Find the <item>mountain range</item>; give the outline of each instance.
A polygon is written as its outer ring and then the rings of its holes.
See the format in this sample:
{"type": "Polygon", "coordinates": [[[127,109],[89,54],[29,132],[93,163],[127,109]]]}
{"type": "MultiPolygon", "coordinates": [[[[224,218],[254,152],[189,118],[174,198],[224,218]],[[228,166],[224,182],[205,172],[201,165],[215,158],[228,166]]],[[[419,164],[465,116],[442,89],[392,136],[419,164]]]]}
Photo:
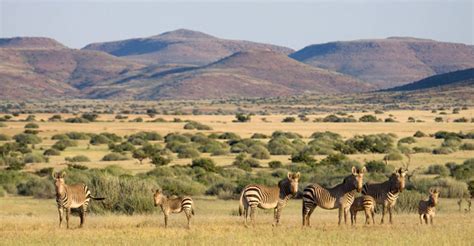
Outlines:
{"type": "Polygon", "coordinates": [[[430,76],[474,67],[474,46],[410,38],[393,38],[374,40],[363,40],[312,45],[295,52],[290,48],[246,41],[220,39],[204,33],[182,29],[150,37],[91,44],[79,50],[69,48],[52,39],[35,37],[0,38],[0,99],[11,99],[78,98],[155,100],[160,99],[202,99],[288,96],[309,93],[321,94],[330,93],[349,93],[369,91],[400,86],[430,76]]]}

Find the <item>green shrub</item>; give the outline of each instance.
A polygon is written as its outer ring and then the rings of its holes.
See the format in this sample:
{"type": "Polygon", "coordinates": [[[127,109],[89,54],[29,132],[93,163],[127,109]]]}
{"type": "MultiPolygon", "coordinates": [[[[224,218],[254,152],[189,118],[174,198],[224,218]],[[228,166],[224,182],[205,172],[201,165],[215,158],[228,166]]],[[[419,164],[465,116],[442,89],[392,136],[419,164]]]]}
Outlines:
{"type": "Polygon", "coordinates": [[[87,140],[91,138],[91,135],[86,133],[80,132],[69,132],[65,134],[71,139],[76,140],[87,140]]]}
{"type": "Polygon", "coordinates": [[[384,156],[384,160],[395,161],[403,160],[403,156],[400,152],[396,151],[391,151],[391,152],[384,156]]]}
{"type": "Polygon", "coordinates": [[[57,122],[62,120],[62,116],[58,114],[54,115],[52,117],[48,118],[48,121],[53,122],[57,122]]]}
{"type": "Polygon", "coordinates": [[[182,145],[181,147],[177,149],[178,157],[179,158],[196,158],[200,156],[200,152],[195,148],[191,146],[187,145],[182,145]]]}
{"type": "Polygon", "coordinates": [[[368,172],[383,173],[389,173],[393,171],[393,166],[387,165],[382,161],[375,160],[371,160],[371,161],[366,162],[365,166],[368,172]]]}
{"type": "Polygon", "coordinates": [[[418,147],[416,146],[412,148],[413,152],[416,153],[432,153],[432,150],[430,148],[424,147],[418,147]]]}
{"type": "Polygon", "coordinates": [[[131,151],[135,151],[136,148],[135,147],[132,143],[128,142],[123,142],[119,144],[109,143],[109,150],[113,151],[111,152],[116,152],[120,153],[128,151],[133,152],[131,151]]]}
{"type": "Polygon", "coordinates": [[[272,138],[284,137],[289,139],[293,139],[302,138],[302,135],[301,135],[297,133],[291,132],[276,131],[272,133],[272,138]]]}
{"type": "Polygon", "coordinates": [[[450,177],[439,177],[434,179],[432,178],[412,178],[411,184],[415,190],[424,193],[434,186],[440,188],[440,196],[444,198],[456,198],[461,197],[468,193],[468,187],[466,183],[461,181],[458,181],[450,177]]]}
{"type": "Polygon", "coordinates": [[[225,132],[218,136],[218,139],[237,140],[242,138],[238,135],[234,133],[230,132],[225,132]]]}
{"type": "Polygon", "coordinates": [[[424,199],[424,198],[423,194],[417,191],[411,190],[406,190],[402,192],[397,200],[397,203],[395,207],[395,211],[409,213],[413,213],[418,211],[418,207],[419,203],[420,200],[424,199]]]}
{"type": "Polygon", "coordinates": [[[270,154],[268,150],[264,146],[256,144],[251,146],[248,149],[249,154],[254,158],[259,159],[270,159],[270,154]]]}
{"type": "Polygon", "coordinates": [[[83,155],[77,155],[73,157],[66,157],[65,160],[69,162],[90,162],[90,160],[87,156],[83,155]]]}
{"type": "Polygon", "coordinates": [[[64,134],[56,134],[52,136],[51,139],[54,140],[63,140],[70,139],[68,135],[64,134]]]}
{"type": "Polygon", "coordinates": [[[190,166],[193,168],[201,168],[209,172],[217,172],[218,170],[218,169],[214,161],[210,158],[197,158],[192,161],[192,165],[190,166]]]}
{"type": "Polygon", "coordinates": [[[0,123],[0,128],[3,127],[7,127],[7,125],[5,123],[1,122],[0,123]]]}
{"type": "Polygon", "coordinates": [[[296,121],[296,118],[294,117],[286,117],[281,121],[284,123],[292,123],[296,121]]]}
{"type": "Polygon", "coordinates": [[[95,145],[108,144],[112,142],[107,136],[100,134],[96,134],[92,136],[89,143],[93,145],[95,145]]]}
{"type": "Polygon", "coordinates": [[[401,143],[407,144],[411,144],[416,143],[416,140],[412,137],[406,137],[401,139],[397,142],[400,144],[401,143]]]}
{"type": "Polygon", "coordinates": [[[39,128],[39,125],[35,123],[30,122],[32,123],[28,123],[23,127],[26,129],[35,129],[39,128]]]}
{"type": "Polygon", "coordinates": [[[8,141],[12,139],[8,136],[9,135],[4,134],[0,134],[0,141],[8,141]]]}
{"type": "Polygon", "coordinates": [[[357,120],[351,117],[339,117],[335,115],[332,114],[327,116],[322,119],[322,122],[357,122],[357,120]]]}
{"type": "Polygon", "coordinates": [[[303,150],[301,151],[300,151],[291,155],[291,161],[295,163],[305,163],[311,165],[315,164],[316,160],[313,157],[310,152],[303,150]]]}
{"type": "Polygon", "coordinates": [[[360,123],[361,122],[378,122],[378,120],[375,116],[371,115],[365,115],[359,118],[360,123]]]}
{"type": "Polygon", "coordinates": [[[461,145],[460,148],[462,150],[474,150],[474,143],[465,143],[461,145]]]}
{"type": "Polygon", "coordinates": [[[296,150],[293,144],[285,137],[277,137],[271,139],[268,144],[268,148],[269,152],[273,155],[290,155],[296,153],[296,150]]]}
{"type": "Polygon", "coordinates": [[[149,141],[159,141],[163,140],[163,137],[158,133],[154,131],[143,131],[131,135],[129,136],[127,141],[132,142],[136,139],[139,139],[149,141]]]}
{"type": "Polygon", "coordinates": [[[349,139],[345,143],[346,145],[362,153],[368,152],[377,153],[386,153],[390,152],[393,148],[394,136],[390,134],[373,134],[371,135],[357,135],[349,139]]]}
{"type": "Polygon", "coordinates": [[[462,143],[461,139],[460,139],[456,137],[449,137],[451,138],[446,138],[441,145],[442,147],[446,147],[450,148],[454,150],[458,148],[462,143]]]}
{"type": "Polygon", "coordinates": [[[225,181],[224,182],[220,182],[213,185],[206,190],[206,195],[212,195],[224,200],[236,198],[235,193],[237,186],[237,185],[231,182],[225,181]]]}
{"type": "Polygon", "coordinates": [[[25,163],[40,163],[47,162],[47,160],[43,155],[35,153],[28,153],[27,155],[26,153],[23,159],[25,163]]]}
{"type": "Polygon", "coordinates": [[[8,166],[7,170],[20,170],[24,168],[25,167],[25,163],[23,159],[19,157],[15,157],[5,156],[7,157],[0,158],[0,160],[2,160],[4,164],[4,165],[8,166]]]}
{"type": "Polygon", "coordinates": [[[464,161],[462,165],[457,165],[453,167],[452,166],[451,175],[457,179],[464,180],[469,180],[474,178],[474,158],[472,158],[464,161]]]}
{"type": "Polygon", "coordinates": [[[26,145],[27,144],[38,144],[42,142],[41,138],[33,134],[28,134],[23,133],[13,136],[13,138],[17,143],[26,145]]]}
{"type": "Polygon", "coordinates": [[[439,148],[433,149],[432,153],[437,155],[442,154],[450,154],[454,152],[454,150],[448,147],[441,147],[439,148]]]}
{"type": "Polygon", "coordinates": [[[70,123],[89,123],[90,121],[86,119],[78,117],[73,117],[75,118],[69,118],[65,120],[65,122],[70,123]]]}
{"type": "Polygon", "coordinates": [[[458,118],[453,120],[453,122],[458,123],[465,123],[469,122],[469,119],[468,119],[464,117],[460,118],[458,118]]]}
{"type": "Polygon", "coordinates": [[[273,160],[275,161],[270,161],[268,164],[270,168],[275,169],[282,168],[283,166],[282,162],[281,161],[273,160]]]}
{"type": "Polygon", "coordinates": [[[20,183],[17,187],[18,193],[19,195],[28,196],[32,196],[35,198],[39,198],[50,199],[55,197],[55,189],[53,184],[49,179],[45,178],[41,178],[32,176],[30,179],[23,183],[20,183]]]}
{"type": "Polygon", "coordinates": [[[444,177],[449,175],[450,174],[450,170],[446,167],[443,165],[438,164],[434,164],[429,166],[426,172],[426,174],[436,174],[444,177]]]}
{"type": "Polygon", "coordinates": [[[211,127],[201,123],[194,121],[190,121],[184,125],[184,129],[189,130],[195,130],[193,129],[202,130],[212,130],[212,128],[211,127]]]}
{"type": "Polygon", "coordinates": [[[417,138],[420,138],[428,136],[427,135],[421,131],[418,130],[413,136],[417,138]]]}
{"type": "Polygon", "coordinates": [[[118,153],[110,153],[106,155],[102,158],[102,161],[117,161],[128,160],[130,159],[126,156],[122,154],[118,153]]]}
{"type": "Polygon", "coordinates": [[[253,115],[249,114],[246,115],[242,113],[237,113],[235,116],[236,119],[235,122],[250,122],[251,120],[251,116],[253,115]]]}
{"type": "Polygon", "coordinates": [[[255,133],[250,137],[253,139],[264,139],[268,138],[268,136],[264,134],[260,133],[255,133]]]}
{"type": "Polygon", "coordinates": [[[151,158],[152,163],[157,166],[163,166],[169,164],[171,162],[171,158],[165,156],[158,153],[156,153],[152,155],[151,158]]]}

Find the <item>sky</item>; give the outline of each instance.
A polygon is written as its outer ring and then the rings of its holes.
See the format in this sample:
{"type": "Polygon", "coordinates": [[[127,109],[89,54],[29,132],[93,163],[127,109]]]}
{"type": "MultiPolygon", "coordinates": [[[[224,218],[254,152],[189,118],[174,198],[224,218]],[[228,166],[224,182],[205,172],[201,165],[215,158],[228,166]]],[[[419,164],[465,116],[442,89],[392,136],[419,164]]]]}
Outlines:
{"type": "Polygon", "coordinates": [[[277,1],[265,0],[244,1],[230,0],[213,1],[186,0],[164,1],[143,0],[139,1],[95,0],[0,0],[0,37],[33,36],[51,37],[72,48],[81,48],[90,43],[150,36],[177,29],[184,28],[203,32],[220,38],[246,40],[275,44],[300,49],[308,45],[333,41],[339,41],[397,36],[406,36],[469,44],[474,44],[474,0],[332,0],[297,1],[281,0],[277,1]]]}

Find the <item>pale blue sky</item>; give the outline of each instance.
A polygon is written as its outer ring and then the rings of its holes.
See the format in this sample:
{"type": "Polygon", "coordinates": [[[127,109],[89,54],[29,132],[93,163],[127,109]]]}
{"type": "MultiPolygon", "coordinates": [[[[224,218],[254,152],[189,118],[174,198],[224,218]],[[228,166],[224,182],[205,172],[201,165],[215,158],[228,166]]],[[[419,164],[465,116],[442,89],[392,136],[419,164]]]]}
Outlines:
{"type": "Polygon", "coordinates": [[[248,40],[282,45],[297,49],[312,44],[338,40],[349,40],[371,38],[383,38],[391,36],[409,36],[470,44],[474,44],[474,0],[444,1],[417,0],[419,1],[399,0],[384,1],[380,0],[291,1],[251,0],[241,1],[201,1],[197,0],[161,1],[142,1],[84,0],[64,1],[18,0],[0,0],[0,37],[27,36],[43,36],[53,38],[70,47],[80,48],[90,43],[149,36],[180,28],[190,29],[204,32],[222,38],[248,40]]]}

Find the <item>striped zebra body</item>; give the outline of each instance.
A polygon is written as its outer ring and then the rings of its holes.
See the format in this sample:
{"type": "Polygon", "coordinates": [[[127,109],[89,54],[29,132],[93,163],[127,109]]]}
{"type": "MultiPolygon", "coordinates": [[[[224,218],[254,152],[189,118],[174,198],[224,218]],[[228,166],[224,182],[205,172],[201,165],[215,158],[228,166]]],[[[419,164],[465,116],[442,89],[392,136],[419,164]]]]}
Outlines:
{"type": "Polygon", "coordinates": [[[255,214],[256,208],[267,209],[274,209],[274,221],[273,225],[276,226],[280,224],[281,211],[286,206],[287,202],[298,190],[298,183],[300,176],[299,172],[295,174],[289,173],[286,179],[280,181],[277,187],[269,187],[262,185],[247,185],[243,190],[240,197],[239,212],[240,216],[244,215],[246,227],[247,225],[249,215],[253,225],[255,225],[255,214]]]}
{"type": "Polygon", "coordinates": [[[350,208],[351,220],[351,224],[356,224],[356,222],[357,212],[362,211],[366,212],[365,213],[366,219],[366,224],[370,224],[370,220],[372,220],[373,224],[375,224],[375,219],[374,219],[376,203],[375,199],[373,197],[366,195],[362,195],[364,196],[357,197],[354,201],[350,208]]]}
{"type": "Polygon", "coordinates": [[[310,226],[310,217],[316,207],[318,206],[324,209],[339,209],[339,224],[341,224],[343,214],[344,216],[345,223],[347,223],[347,218],[350,206],[351,206],[355,198],[356,190],[358,191],[362,188],[363,180],[363,176],[365,172],[365,168],[359,170],[353,167],[352,174],[346,177],[342,183],[332,188],[327,189],[317,184],[311,184],[306,187],[303,192],[303,204],[302,208],[303,226],[310,226]]]}
{"type": "Polygon", "coordinates": [[[392,210],[395,205],[400,194],[403,190],[405,186],[405,179],[406,171],[401,168],[393,173],[387,181],[380,183],[369,183],[365,184],[362,190],[362,194],[372,196],[375,200],[377,204],[381,204],[383,207],[382,214],[381,223],[384,223],[384,217],[387,209],[389,213],[389,220],[392,224],[392,210]]]}
{"type": "Polygon", "coordinates": [[[69,228],[69,216],[71,212],[71,209],[79,209],[80,221],[80,227],[82,227],[85,221],[86,213],[91,199],[98,200],[102,200],[105,198],[97,198],[92,196],[90,191],[88,187],[84,184],[66,185],[64,180],[65,172],[53,174],[53,178],[55,179],[56,201],[58,209],[59,217],[59,226],[60,228],[62,223],[63,217],[64,212],[66,217],[67,228],[69,228]]]}
{"type": "Polygon", "coordinates": [[[436,207],[436,206],[438,202],[439,192],[436,188],[435,190],[430,190],[430,195],[428,201],[422,200],[419,202],[418,211],[420,220],[420,224],[423,224],[423,219],[427,225],[429,221],[431,225],[432,223],[433,225],[433,219],[435,215],[436,207]]]}
{"type": "Polygon", "coordinates": [[[187,196],[183,197],[172,197],[168,198],[167,196],[163,194],[161,190],[156,190],[154,196],[154,200],[155,206],[160,206],[160,207],[164,215],[165,228],[168,224],[168,218],[171,213],[179,213],[184,212],[187,218],[187,225],[189,229],[190,227],[191,218],[194,214],[194,203],[191,197],[187,196]]]}

